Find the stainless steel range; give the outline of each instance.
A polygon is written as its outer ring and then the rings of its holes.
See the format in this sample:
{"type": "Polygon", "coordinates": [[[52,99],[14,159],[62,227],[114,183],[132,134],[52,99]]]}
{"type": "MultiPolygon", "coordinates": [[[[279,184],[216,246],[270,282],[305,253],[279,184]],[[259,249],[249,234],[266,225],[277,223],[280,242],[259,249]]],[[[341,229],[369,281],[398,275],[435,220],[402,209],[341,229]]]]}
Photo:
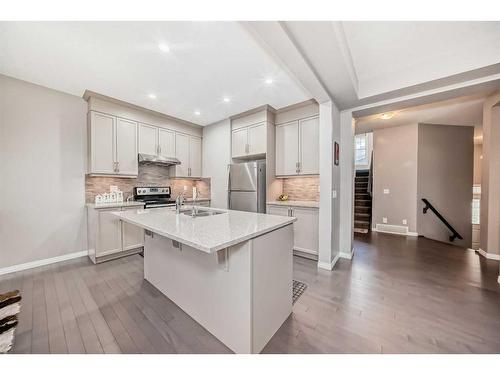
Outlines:
{"type": "Polygon", "coordinates": [[[145,208],[149,208],[170,207],[175,206],[175,200],[171,198],[171,188],[168,186],[164,187],[134,187],[134,200],[137,201],[144,202],[145,208]]]}

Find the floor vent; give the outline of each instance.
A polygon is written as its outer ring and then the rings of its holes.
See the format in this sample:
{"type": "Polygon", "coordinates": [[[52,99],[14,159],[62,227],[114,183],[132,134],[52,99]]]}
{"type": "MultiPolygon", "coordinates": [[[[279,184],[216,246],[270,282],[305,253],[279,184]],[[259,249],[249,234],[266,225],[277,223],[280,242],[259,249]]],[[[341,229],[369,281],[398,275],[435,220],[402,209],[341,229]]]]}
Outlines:
{"type": "Polygon", "coordinates": [[[389,225],[387,224],[377,224],[376,227],[376,231],[379,232],[383,232],[396,234],[400,234],[404,235],[408,234],[408,226],[389,225]]]}
{"type": "Polygon", "coordinates": [[[293,280],[293,295],[292,293],[293,300],[293,304],[295,304],[295,303],[304,292],[307,287],[308,286],[304,283],[299,281],[293,280]]]}

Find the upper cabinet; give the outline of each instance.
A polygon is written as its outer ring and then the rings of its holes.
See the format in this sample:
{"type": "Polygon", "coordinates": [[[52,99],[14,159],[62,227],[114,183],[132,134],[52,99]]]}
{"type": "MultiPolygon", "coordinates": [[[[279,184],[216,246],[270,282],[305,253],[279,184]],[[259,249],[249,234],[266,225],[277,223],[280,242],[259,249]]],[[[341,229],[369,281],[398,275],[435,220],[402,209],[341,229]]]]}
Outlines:
{"type": "Polygon", "coordinates": [[[267,126],[266,122],[247,126],[232,130],[232,157],[235,158],[247,159],[265,156],[267,147],[267,126]]]}
{"type": "Polygon", "coordinates": [[[159,155],[167,157],[175,157],[175,132],[173,131],[144,124],[139,124],[139,130],[138,143],[139,153],[153,155],[159,155]]]}
{"type": "Polygon", "coordinates": [[[137,149],[137,124],[138,123],[102,113],[91,111],[89,118],[89,173],[97,175],[117,175],[127,177],[132,177],[137,176],[138,172],[137,149]]]}
{"type": "Polygon", "coordinates": [[[276,126],[276,176],[306,175],[312,175],[319,174],[319,117],[312,117],[281,124],[276,126]]]}
{"type": "Polygon", "coordinates": [[[175,156],[181,163],[181,164],[174,166],[172,176],[175,177],[201,177],[202,171],[202,160],[201,162],[202,154],[202,145],[201,138],[184,134],[177,133],[175,139],[175,156]]]}

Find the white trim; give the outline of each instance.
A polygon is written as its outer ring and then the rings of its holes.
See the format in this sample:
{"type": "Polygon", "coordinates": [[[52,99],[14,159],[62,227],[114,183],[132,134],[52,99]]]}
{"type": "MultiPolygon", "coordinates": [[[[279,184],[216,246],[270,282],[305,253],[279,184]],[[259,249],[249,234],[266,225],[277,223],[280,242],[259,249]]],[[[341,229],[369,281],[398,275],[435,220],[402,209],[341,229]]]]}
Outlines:
{"type": "Polygon", "coordinates": [[[500,274],[497,279],[497,281],[500,285],[500,274]]]}
{"type": "Polygon", "coordinates": [[[337,254],[333,260],[332,259],[331,263],[323,262],[318,261],[318,268],[324,269],[330,271],[332,270],[339,259],[340,258],[340,254],[337,254]]]}
{"type": "Polygon", "coordinates": [[[496,260],[500,261],[500,254],[495,254],[489,253],[484,250],[480,248],[477,250],[479,253],[479,254],[488,259],[496,260]]]}
{"type": "Polygon", "coordinates": [[[59,262],[76,258],[87,256],[88,250],[72,253],[50,258],[29,262],[8,267],[0,268],[0,275],[3,275],[15,272],[21,271],[38,267],[59,262]]]}
{"type": "Polygon", "coordinates": [[[354,254],[354,251],[353,250],[349,252],[340,252],[339,255],[340,258],[351,260],[354,254]]]}
{"type": "Polygon", "coordinates": [[[379,230],[377,228],[373,227],[372,228],[371,230],[374,232],[382,233],[399,235],[406,236],[418,237],[418,233],[416,232],[411,232],[401,233],[389,231],[379,230]]]}

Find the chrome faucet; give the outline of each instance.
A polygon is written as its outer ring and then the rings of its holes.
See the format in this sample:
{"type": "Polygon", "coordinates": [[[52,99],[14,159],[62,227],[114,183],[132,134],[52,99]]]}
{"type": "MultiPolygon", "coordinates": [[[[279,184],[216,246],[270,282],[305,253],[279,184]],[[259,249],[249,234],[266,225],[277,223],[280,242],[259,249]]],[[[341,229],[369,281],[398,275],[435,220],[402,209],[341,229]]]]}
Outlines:
{"type": "Polygon", "coordinates": [[[179,194],[176,198],[175,205],[176,209],[176,213],[179,214],[181,209],[184,202],[184,196],[181,194],[179,194]]]}
{"type": "Polygon", "coordinates": [[[192,217],[196,217],[197,215],[197,211],[198,211],[196,207],[196,197],[197,199],[196,195],[193,196],[192,207],[192,211],[191,215],[192,217]]]}

